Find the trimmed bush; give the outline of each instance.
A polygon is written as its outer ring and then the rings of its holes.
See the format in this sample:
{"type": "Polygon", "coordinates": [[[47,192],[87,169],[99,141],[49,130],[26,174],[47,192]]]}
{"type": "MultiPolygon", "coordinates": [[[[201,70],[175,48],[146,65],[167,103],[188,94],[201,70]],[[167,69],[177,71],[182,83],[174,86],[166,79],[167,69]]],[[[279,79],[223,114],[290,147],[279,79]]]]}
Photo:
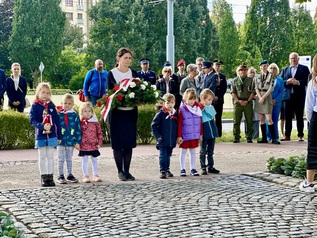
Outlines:
{"type": "Polygon", "coordinates": [[[151,124],[154,117],[157,111],[155,105],[143,105],[139,107],[138,122],[137,129],[138,127],[138,137],[142,144],[149,144],[154,140],[154,136],[152,135],[151,124]]]}
{"type": "Polygon", "coordinates": [[[11,149],[19,149],[34,148],[34,136],[35,130],[30,124],[28,115],[11,110],[6,111],[1,111],[0,114],[0,150],[11,149]]]}

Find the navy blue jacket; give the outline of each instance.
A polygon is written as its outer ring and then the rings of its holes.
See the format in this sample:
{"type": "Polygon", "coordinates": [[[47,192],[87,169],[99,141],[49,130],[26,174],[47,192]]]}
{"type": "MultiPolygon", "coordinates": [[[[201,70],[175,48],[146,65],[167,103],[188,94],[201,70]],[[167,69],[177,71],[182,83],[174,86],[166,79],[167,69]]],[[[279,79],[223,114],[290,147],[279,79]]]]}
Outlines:
{"type": "MultiPolygon", "coordinates": [[[[22,76],[20,76],[19,79],[18,89],[16,91],[15,89],[15,85],[13,80],[11,77],[7,78],[7,94],[9,101],[9,106],[11,107],[15,107],[12,103],[16,101],[18,101],[22,104],[25,105],[25,99],[27,92],[27,83],[26,79],[22,76]]],[[[24,106],[23,107],[24,109],[24,106]]]]}
{"type": "MultiPolygon", "coordinates": [[[[156,113],[156,114],[151,124],[152,131],[155,137],[157,141],[157,146],[160,147],[170,147],[174,148],[176,146],[177,132],[178,125],[177,120],[172,118],[162,109],[156,113]],[[157,140],[157,139],[161,138],[161,140],[157,140]]],[[[177,116],[177,113],[175,113],[174,116],[177,116]]]]}
{"type": "Polygon", "coordinates": [[[3,98],[3,96],[6,90],[7,85],[6,82],[6,78],[4,70],[0,69],[0,98],[3,98]]]}
{"type": "Polygon", "coordinates": [[[155,72],[154,72],[150,70],[147,71],[149,72],[138,71],[137,73],[139,78],[144,80],[145,81],[150,82],[153,86],[156,82],[156,76],[155,72]]]}
{"type": "Polygon", "coordinates": [[[49,134],[43,134],[44,126],[43,120],[43,116],[44,106],[36,102],[32,104],[30,111],[30,122],[33,127],[35,127],[35,140],[46,140],[48,137],[51,138],[57,137],[59,141],[60,140],[62,139],[60,123],[60,120],[56,110],[55,106],[51,101],[48,105],[48,112],[51,116],[52,122],[51,133],[49,134]]]}

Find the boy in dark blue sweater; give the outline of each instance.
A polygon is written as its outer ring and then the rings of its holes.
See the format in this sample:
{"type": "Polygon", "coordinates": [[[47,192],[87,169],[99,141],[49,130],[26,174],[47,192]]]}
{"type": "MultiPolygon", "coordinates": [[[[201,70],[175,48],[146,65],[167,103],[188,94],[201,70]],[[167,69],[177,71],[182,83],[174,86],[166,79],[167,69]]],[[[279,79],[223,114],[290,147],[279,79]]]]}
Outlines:
{"type": "Polygon", "coordinates": [[[172,154],[173,149],[176,145],[178,123],[177,122],[177,113],[174,108],[175,104],[175,97],[173,94],[167,93],[163,96],[164,102],[163,107],[159,110],[153,119],[151,126],[152,127],[152,131],[156,139],[157,143],[157,147],[160,152],[159,158],[160,170],[160,178],[164,179],[168,177],[173,177],[173,175],[170,171],[170,158],[172,154]]]}

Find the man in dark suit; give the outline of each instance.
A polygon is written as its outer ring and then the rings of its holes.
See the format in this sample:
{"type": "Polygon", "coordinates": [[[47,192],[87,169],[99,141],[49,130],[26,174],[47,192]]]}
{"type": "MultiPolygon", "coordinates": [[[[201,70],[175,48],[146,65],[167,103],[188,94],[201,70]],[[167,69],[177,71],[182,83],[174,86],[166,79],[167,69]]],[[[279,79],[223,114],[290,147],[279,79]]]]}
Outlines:
{"type": "Polygon", "coordinates": [[[307,85],[308,80],[308,76],[310,72],[307,66],[299,64],[299,56],[296,52],[292,52],[289,57],[290,66],[283,68],[281,75],[283,79],[284,83],[284,94],[283,96],[285,112],[285,136],[281,141],[289,141],[291,136],[292,126],[292,119],[295,112],[297,124],[298,137],[299,141],[303,141],[304,135],[303,131],[304,127],[304,122],[303,117],[305,101],[306,93],[305,89],[307,85]]]}
{"type": "Polygon", "coordinates": [[[223,112],[224,96],[227,90],[227,85],[226,76],[220,72],[223,64],[223,62],[219,60],[214,60],[213,63],[213,67],[215,71],[216,72],[212,75],[211,80],[212,82],[216,82],[216,85],[214,93],[215,95],[215,99],[213,103],[215,109],[217,113],[215,117],[216,126],[217,126],[219,138],[220,137],[222,136],[222,116],[223,112]]]}
{"type": "Polygon", "coordinates": [[[4,94],[6,90],[6,78],[4,70],[0,69],[0,112],[3,108],[4,98],[4,94]]]}
{"type": "Polygon", "coordinates": [[[138,62],[140,62],[141,70],[142,71],[138,71],[138,77],[143,80],[149,82],[153,85],[157,84],[156,83],[156,75],[154,71],[149,70],[149,66],[150,62],[148,58],[143,58],[138,62]]]}

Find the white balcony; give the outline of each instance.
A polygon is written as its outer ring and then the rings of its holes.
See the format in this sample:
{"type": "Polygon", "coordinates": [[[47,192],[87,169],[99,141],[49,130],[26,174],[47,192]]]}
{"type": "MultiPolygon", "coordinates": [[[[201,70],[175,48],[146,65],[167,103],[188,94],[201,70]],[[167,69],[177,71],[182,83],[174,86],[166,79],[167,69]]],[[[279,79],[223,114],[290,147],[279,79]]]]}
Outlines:
{"type": "Polygon", "coordinates": [[[85,23],[84,22],[83,19],[77,19],[77,24],[81,25],[85,23]]]}
{"type": "Polygon", "coordinates": [[[82,5],[77,5],[77,10],[83,10],[84,8],[84,6],[82,5]]]}

